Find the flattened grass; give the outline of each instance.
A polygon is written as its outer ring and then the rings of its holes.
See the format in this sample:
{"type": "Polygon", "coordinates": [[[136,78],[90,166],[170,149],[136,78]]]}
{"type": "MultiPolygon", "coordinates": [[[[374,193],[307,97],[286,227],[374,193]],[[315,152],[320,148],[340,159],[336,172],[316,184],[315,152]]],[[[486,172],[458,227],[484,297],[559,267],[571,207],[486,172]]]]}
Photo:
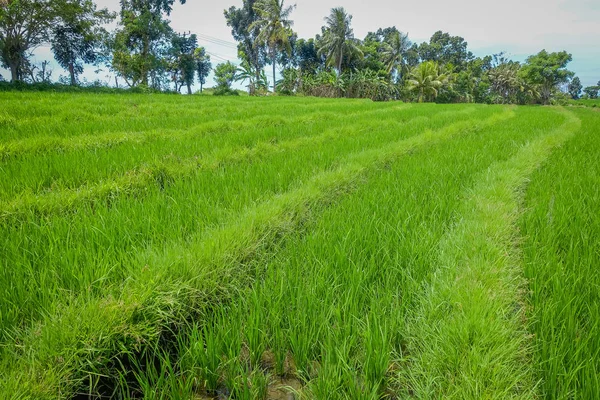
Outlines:
{"type": "Polygon", "coordinates": [[[522,147],[517,154],[509,160],[493,165],[479,176],[473,190],[469,191],[458,216],[458,221],[440,242],[436,263],[438,267],[431,284],[423,294],[420,308],[413,318],[410,349],[413,362],[407,371],[410,389],[417,398],[496,399],[535,397],[536,386],[530,363],[530,344],[524,321],[524,308],[523,279],[518,250],[515,245],[521,191],[529,175],[544,162],[555,148],[571,138],[580,127],[580,119],[564,110],[566,122],[522,147]]]}

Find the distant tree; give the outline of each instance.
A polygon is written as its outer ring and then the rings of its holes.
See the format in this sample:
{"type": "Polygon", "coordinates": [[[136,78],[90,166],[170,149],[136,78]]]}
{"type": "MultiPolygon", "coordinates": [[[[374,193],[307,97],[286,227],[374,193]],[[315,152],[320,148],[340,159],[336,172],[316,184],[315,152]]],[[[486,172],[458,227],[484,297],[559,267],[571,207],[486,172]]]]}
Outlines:
{"type": "Polygon", "coordinates": [[[246,60],[252,68],[255,74],[256,80],[260,79],[261,72],[266,64],[267,58],[266,47],[260,43],[257,39],[260,33],[259,27],[255,26],[250,30],[250,26],[259,19],[259,14],[255,11],[254,6],[259,0],[243,0],[243,4],[240,8],[232,7],[224,11],[227,25],[231,27],[231,32],[234,39],[238,42],[238,55],[242,60],[246,60]]]}
{"type": "Polygon", "coordinates": [[[292,50],[289,39],[292,33],[290,28],[293,24],[289,17],[295,6],[284,6],[284,0],[260,0],[255,3],[253,7],[258,16],[257,20],[248,27],[249,31],[258,30],[257,42],[265,46],[269,49],[272,63],[273,81],[273,92],[275,92],[276,84],[276,72],[277,52],[284,51],[290,54],[292,50]]]}
{"type": "Polygon", "coordinates": [[[280,70],[288,69],[293,67],[297,67],[299,60],[297,52],[298,34],[290,28],[289,30],[289,35],[288,39],[290,47],[290,51],[282,51],[278,52],[277,57],[277,62],[280,66],[280,70]]]}
{"type": "Polygon", "coordinates": [[[412,44],[408,37],[408,35],[399,31],[395,29],[386,35],[385,35],[383,44],[383,60],[386,66],[388,73],[394,74],[399,78],[406,70],[406,56],[412,44]]]}
{"type": "Polygon", "coordinates": [[[362,77],[372,76],[372,74],[380,75],[385,78],[393,76],[388,71],[383,54],[385,49],[384,39],[383,35],[378,35],[377,33],[369,32],[364,40],[360,41],[358,45],[362,53],[362,57],[353,57],[345,62],[343,66],[350,69],[354,72],[365,71],[363,72],[369,71],[367,75],[359,75],[362,77]]]}
{"type": "Polygon", "coordinates": [[[50,83],[53,71],[49,68],[50,62],[46,60],[38,64],[29,64],[26,70],[28,76],[26,80],[27,82],[36,83],[50,83]]]}
{"type": "Polygon", "coordinates": [[[521,68],[519,63],[510,61],[512,62],[503,62],[488,72],[488,76],[490,81],[492,93],[496,96],[494,102],[499,103],[509,103],[515,101],[515,97],[520,89],[521,85],[521,81],[519,75],[520,68],[521,68]]]}
{"type": "Polygon", "coordinates": [[[598,86],[590,86],[583,89],[584,93],[586,94],[588,98],[593,99],[597,99],[599,95],[600,89],[600,85],[598,86]]]}
{"type": "MultiPolygon", "coordinates": [[[[116,33],[114,41],[113,67],[126,81],[131,87],[139,84],[148,85],[149,79],[153,77],[153,84],[156,88],[160,84],[161,74],[167,69],[165,58],[168,52],[169,44],[172,32],[168,21],[163,18],[164,14],[169,15],[175,0],[121,0],[121,27],[116,33]]],[[[180,0],[183,5],[186,0],[180,0]]]]}
{"type": "Polygon", "coordinates": [[[171,47],[169,51],[170,59],[170,70],[172,75],[172,79],[175,84],[175,89],[178,93],[182,86],[186,85],[188,94],[192,94],[191,87],[193,85],[196,72],[196,61],[194,57],[195,51],[197,47],[197,36],[194,34],[189,35],[185,34],[173,34],[171,38],[171,47]]]}
{"type": "Polygon", "coordinates": [[[331,14],[325,18],[327,24],[324,28],[324,33],[318,51],[318,55],[325,55],[327,60],[327,64],[337,69],[339,75],[342,73],[342,65],[345,58],[350,58],[357,55],[362,57],[362,52],[359,47],[357,42],[354,38],[353,31],[351,27],[352,16],[348,14],[342,6],[331,10],[331,14]]]}
{"type": "Polygon", "coordinates": [[[52,0],[7,0],[4,7],[0,7],[0,58],[3,66],[10,70],[12,82],[23,80],[28,66],[31,51],[38,46],[48,41],[50,37],[50,30],[56,17],[56,2],[52,0]]]}
{"type": "Polygon", "coordinates": [[[218,89],[231,90],[231,84],[236,80],[237,67],[233,63],[228,61],[217,65],[214,70],[215,81],[218,89]]]}
{"type": "Polygon", "coordinates": [[[246,60],[244,60],[237,69],[235,79],[236,81],[240,81],[243,83],[248,82],[248,86],[247,84],[249,94],[253,95],[268,91],[268,81],[264,70],[262,70],[258,80],[257,80],[254,72],[252,68],[246,60]]]}
{"type": "Polygon", "coordinates": [[[198,80],[200,84],[200,93],[203,89],[203,85],[206,83],[206,79],[210,73],[212,69],[212,65],[210,55],[207,54],[204,47],[197,47],[194,53],[194,58],[196,65],[196,72],[198,76],[198,80]]]}
{"type": "Polygon", "coordinates": [[[430,100],[434,100],[437,96],[439,91],[448,81],[447,75],[440,73],[439,66],[434,61],[426,61],[414,68],[410,73],[408,81],[408,89],[413,92],[415,92],[419,103],[430,100]]]}
{"type": "Polygon", "coordinates": [[[579,78],[580,77],[574,77],[571,81],[568,86],[568,92],[571,97],[576,100],[580,98],[581,90],[582,92],[583,87],[579,78]]]}
{"type": "Polygon", "coordinates": [[[448,33],[437,31],[432,36],[429,43],[422,43],[418,48],[419,55],[422,61],[434,61],[441,65],[450,64],[455,68],[457,72],[466,69],[468,62],[474,58],[473,54],[468,49],[468,44],[461,36],[452,36],[448,33]]]}
{"type": "Polygon", "coordinates": [[[58,0],[59,7],[56,20],[52,27],[51,47],[57,62],[69,72],[71,86],[77,84],[77,76],[83,72],[83,64],[96,62],[102,44],[109,33],[101,25],[110,21],[115,18],[115,14],[110,12],[106,9],[98,10],[95,3],[91,0],[58,0]]]}
{"type": "Polygon", "coordinates": [[[300,70],[301,74],[307,74],[314,75],[323,65],[323,58],[319,55],[315,39],[312,38],[307,40],[303,39],[299,39],[296,43],[296,48],[297,64],[300,70]]]}
{"type": "Polygon", "coordinates": [[[528,83],[540,86],[541,98],[544,104],[548,104],[552,95],[557,89],[559,85],[567,83],[574,73],[566,69],[567,65],[572,59],[572,55],[564,51],[560,52],[548,53],[545,49],[537,54],[528,57],[520,72],[520,76],[528,83]]]}

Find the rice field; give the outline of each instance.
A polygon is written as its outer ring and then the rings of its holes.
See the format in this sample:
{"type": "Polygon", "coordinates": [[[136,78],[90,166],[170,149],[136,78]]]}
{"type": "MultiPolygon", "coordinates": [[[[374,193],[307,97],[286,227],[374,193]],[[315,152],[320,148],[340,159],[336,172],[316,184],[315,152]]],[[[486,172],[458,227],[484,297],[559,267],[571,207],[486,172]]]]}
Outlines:
{"type": "Polygon", "coordinates": [[[404,399],[408,398],[503,399],[600,399],[600,114],[594,108],[413,104],[306,98],[223,98],[204,96],[0,93],[0,399],[404,399]]]}

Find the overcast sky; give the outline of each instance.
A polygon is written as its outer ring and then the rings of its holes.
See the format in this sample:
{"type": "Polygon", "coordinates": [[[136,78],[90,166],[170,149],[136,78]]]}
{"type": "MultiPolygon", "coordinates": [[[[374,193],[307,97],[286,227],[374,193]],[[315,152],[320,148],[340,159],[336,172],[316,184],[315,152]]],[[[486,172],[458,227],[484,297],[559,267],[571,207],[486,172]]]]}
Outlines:
{"type": "MultiPolygon", "coordinates": [[[[414,1],[392,0],[296,0],[296,10],[291,14],[298,37],[309,38],[320,32],[324,18],[332,7],[344,6],[353,17],[353,25],[355,36],[362,39],[369,32],[381,27],[396,26],[400,31],[408,32],[411,40],[418,43],[428,40],[435,31],[440,30],[464,37],[469,44],[469,49],[477,56],[506,51],[512,59],[522,61],[529,55],[544,49],[551,51],[568,50],[573,56],[573,61],[569,66],[581,79],[584,86],[595,85],[600,79],[600,0],[444,0],[414,1]]],[[[242,4],[242,0],[188,0],[185,5],[176,4],[170,18],[172,27],[179,32],[190,31],[199,35],[199,44],[212,54],[213,66],[224,60],[236,60],[235,44],[223,15],[223,10],[233,5],[238,6],[242,4]]],[[[117,11],[119,6],[119,0],[96,0],[97,5],[117,11]]],[[[48,48],[40,48],[36,53],[36,60],[53,59],[48,48]]],[[[53,75],[54,80],[66,73],[56,66],[53,75]]],[[[93,67],[88,67],[85,76],[93,80],[93,67]]],[[[102,72],[99,78],[107,80],[107,72],[102,72]]],[[[208,77],[207,86],[213,86],[212,77],[208,77]]],[[[2,70],[2,75],[6,78],[8,74],[2,70]]],[[[289,0],[285,4],[295,4],[289,0]]]]}

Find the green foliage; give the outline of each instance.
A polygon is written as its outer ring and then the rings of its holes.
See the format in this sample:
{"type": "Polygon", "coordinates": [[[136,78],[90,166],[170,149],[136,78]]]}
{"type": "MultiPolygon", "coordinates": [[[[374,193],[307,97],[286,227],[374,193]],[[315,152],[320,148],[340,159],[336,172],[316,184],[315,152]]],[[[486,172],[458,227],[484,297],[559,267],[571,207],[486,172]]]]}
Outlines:
{"type": "Polygon", "coordinates": [[[575,76],[569,83],[568,88],[568,92],[572,99],[575,100],[579,99],[582,91],[583,87],[579,78],[575,76]]]}
{"type": "Polygon", "coordinates": [[[541,99],[544,104],[548,104],[553,93],[557,90],[559,85],[567,83],[574,74],[566,69],[567,65],[572,59],[572,55],[564,51],[560,52],[549,53],[543,50],[536,55],[533,55],[527,58],[526,62],[520,69],[519,74],[527,83],[539,86],[541,99]]]}
{"type": "Polygon", "coordinates": [[[600,93],[600,85],[596,86],[589,86],[583,89],[586,97],[590,99],[597,99],[600,93]]]}
{"type": "Polygon", "coordinates": [[[385,34],[383,40],[383,47],[382,51],[383,61],[389,73],[396,77],[396,80],[401,80],[407,71],[406,55],[409,49],[412,45],[412,42],[408,39],[408,35],[395,29],[385,34]]]}
{"type": "Polygon", "coordinates": [[[51,46],[55,58],[60,65],[69,72],[70,84],[77,85],[77,77],[83,72],[83,63],[93,63],[98,60],[101,47],[107,38],[108,33],[101,25],[110,22],[117,16],[106,9],[98,10],[96,4],[91,0],[61,0],[57,2],[59,9],[56,21],[51,28],[52,37],[51,46]]]}
{"type": "Polygon", "coordinates": [[[510,61],[511,62],[503,62],[490,70],[488,76],[490,81],[491,95],[490,99],[492,103],[505,104],[512,103],[523,104],[534,103],[540,98],[539,85],[534,85],[525,80],[522,76],[521,71],[521,66],[519,63],[510,61]]]}
{"type": "Polygon", "coordinates": [[[195,49],[193,57],[195,64],[196,72],[198,76],[198,80],[200,84],[200,91],[202,94],[203,86],[206,82],[206,79],[210,73],[212,69],[212,65],[210,55],[207,54],[204,47],[199,47],[195,49]]]}
{"type": "Polygon", "coordinates": [[[440,67],[434,61],[426,61],[413,68],[411,71],[407,81],[409,91],[415,93],[418,103],[432,101],[436,99],[441,89],[449,84],[449,76],[441,71],[440,67]]]}
{"type": "Polygon", "coordinates": [[[59,6],[58,2],[50,0],[10,0],[6,6],[0,7],[0,57],[1,65],[9,69],[11,73],[11,82],[23,81],[30,65],[29,61],[32,50],[43,43],[47,42],[50,37],[50,30],[55,20],[59,6]]]}
{"type": "Polygon", "coordinates": [[[259,31],[258,36],[256,38],[257,43],[266,46],[270,51],[270,56],[273,67],[273,92],[275,92],[276,84],[275,72],[278,52],[285,52],[290,55],[292,50],[290,42],[291,28],[293,24],[289,17],[295,6],[284,6],[284,0],[258,0],[253,7],[258,17],[248,28],[249,31],[259,31]]]}
{"type": "Polygon", "coordinates": [[[434,61],[441,65],[450,64],[456,68],[457,72],[466,69],[467,63],[474,58],[473,54],[467,49],[468,44],[461,36],[452,36],[448,33],[438,31],[432,35],[429,43],[425,42],[418,46],[418,53],[422,61],[434,61]]]}
{"type": "Polygon", "coordinates": [[[344,62],[348,62],[356,58],[362,58],[363,54],[359,47],[358,41],[354,37],[353,30],[351,27],[352,16],[347,13],[343,7],[340,7],[331,9],[331,14],[325,18],[327,25],[322,28],[323,32],[323,36],[318,45],[318,55],[326,57],[328,66],[336,68],[339,74],[342,74],[342,67],[344,62]]]}
{"type": "Polygon", "coordinates": [[[251,95],[266,95],[268,91],[268,82],[265,71],[261,69],[259,76],[256,76],[255,72],[247,61],[243,61],[238,68],[236,73],[235,80],[243,83],[248,82],[248,93],[251,95]]]}
{"type": "Polygon", "coordinates": [[[277,92],[281,94],[288,95],[292,95],[296,93],[300,89],[301,85],[301,77],[299,71],[293,68],[287,68],[282,71],[282,78],[277,84],[277,92]]]}
{"type": "Polygon", "coordinates": [[[175,91],[179,92],[184,83],[187,87],[187,93],[192,95],[191,87],[193,84],[198,65],[198,61],[196,52],[197,48],[197,36],[194,34],[188,36],[185,34],[173,34],[171,38],[171,46],[169,50],[169,55],[170,59],[169,68],[172,76],[172,80],[175,84],[175,91]]]}
{"type": "Polygon", "coordinates": [[[395,99],[398,97],[397,88],[385,77],[383,77],[371,70],[358,71],[349,73],[344,77],[345,83],[345,95],[349,98],[367,98],[376,101],[385,101],[395,99]]]}
{"type": "Polygon", "coordinates": [[[317,42],[312,38],[307,40],[303,39],[299,39],[296,43],[295,47],[295,51],[297,59],[296,63],[302,74],[314,75],[319,70],[323,68],[324,64],[322,57],[318,55],[317,42]]]}
{"type": "MultiPolygon", "coordinates": [[[[117,30],[112,46],[113,50],[112,68],[126,81],[129,86],[135,86],[139,84],[146,86],[151,82],[153,88],[162,88],[165,84],[165,78],[168,67],[167,60],[172,32],[168,21],[163,18],[163,14],[169,14],[175,0],[149,0],[145,1],[131,0],[122,0],[121,4],[120,23],[121,28],[117,30]]],[[[183,4],[186,0],[179,0],[183,4]]]]}
{"type": "Polygon", "coordinates": [[[259,0],[243,0],[242,5],[239,9],[233,6],[224,11],[227,24],[231,28],[231,32],[234,39],[239,42],[238,49],[238,57],[247,62],[252,68],[255,74],[256,80],[260,80],[260,72],[266,64],[267,60],[267,51],[266,47],[256,40],[260,32],[257,25],[250,29],[251,25],[258,21],[259,16],[253,7],[259,0]]]}
{"type": "Polygon", "coordinates": [[[235,81],[237,72],[237,67],[233,63],[228,61],[217,65],[214,70],[215,81],[218,89],[225,91],[231,90],[231,84],[235,81]]]}

